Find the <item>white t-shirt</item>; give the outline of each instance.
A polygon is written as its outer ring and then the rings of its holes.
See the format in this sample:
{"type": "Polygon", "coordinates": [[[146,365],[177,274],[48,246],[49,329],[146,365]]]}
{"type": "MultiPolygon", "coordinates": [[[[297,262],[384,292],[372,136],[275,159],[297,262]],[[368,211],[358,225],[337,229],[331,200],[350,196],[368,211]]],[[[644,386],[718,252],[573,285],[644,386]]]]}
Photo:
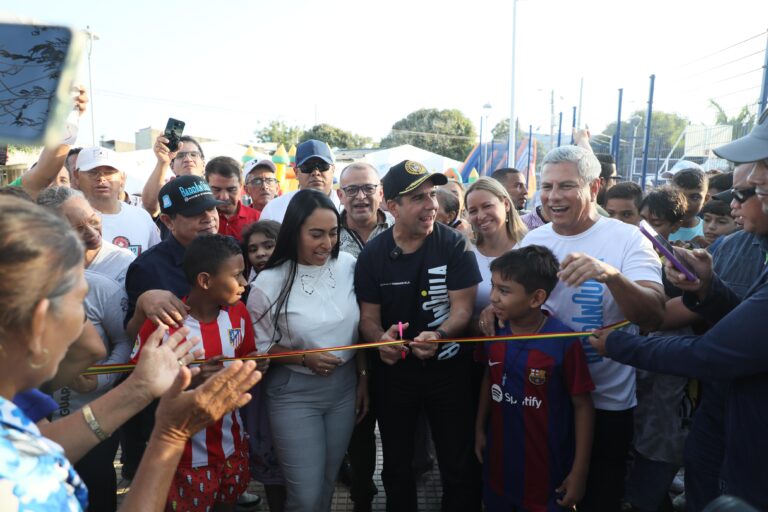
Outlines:
{"type": "MultiPolygon", "coordinates": [[[[84,301],[84,305],[87,318],[91,321],[99,334],[107,351],[107,357],[95,364],[119,364],[128,362],[132,346],[123,326],[124,317],[127,310],[128,299],[124,287],[111,278],[91,270],[85,270],[85,278],[89,286],[88,292],[84,301]]],[[[97,388],[92,392],[81,394],[68,387],[64,387],[56,391],[53,396],[59,405],[59,409],[52,414],[56,418],[65,416],[74,412],[107,392],[118,380],[121,374],[97,375],[97,388]]]]}
{"type": "MultiPolygon", "coordinates": [[[[356,259],[347,253],[341,251],[337,259],[329,259],[324,266],[298,265],[296,274],[287,304],[287,313],[281,308],[278,324],[282,338],[278,340],[281,347],[294,350],[331,347],[356,343],[358,339],[359,309],[354,290],[354,270],[356,259]]],[[[247,301],[247,307],[253,321],[257,350],[262,353],[270,347],[275,331],[275,306],[265,315],[265,311],[276,301],[287,278],[291,263],[287,262],[278,267],[261,271],[256,278],[247,301]]],[[[330,352],[347,363],[354,356],[355,350],[330,352]]],[[[311,369],[298,365],[286,365],[291,370],[312,375],[311,369]]]]}
{"type": "Polygon", "coordinates": [[[136,256],[160,242],[160,233],[158,228],[147,211],[142,208],[120,202],[121,211],[116,214],[108,214],[102,213],[102,233],[103,239],[113,244],[131,251],[136,256]]]}
{"type": "MultiPolygon", "coordinates": [[[[259,220],[273,220],[282,223],[290,201],[299,190],[293,190],[273,199],[265,206],[261,213],[259,220]]],[[[340,202],[335,190],[331,190],[329,196],[339,212],[341,212],[341,207],[340,202]]]]}
{"type": "MultiPolygon", "coordinates": [[[[486,256],[481,253],[477,247],[473,245],[472,250],[475,254],[482,279],[478,286],[473,313],[473,318],[478,318],[483,310],[490,304],[491,282],[491,274],[490,265],[497,258],[494,256],[486,256]]],[[[518,245],[514,245],[510,250],[516,249],[518,245]]]]}
{"type": "Polygon", "coordinates": [[[103,239],[101,248],[94,259],[88,267],[88,270],[105,275],[115,280],[122,286],[124,286],[126,273],[129,265],[135,259],[135,255],[130,250],[119,247],[103,239]]]}
{"type": "MultiPolygon", "coordinates": [[[[551,223],[529,232],[519,246],[540,245],[548,247],[561,262],[570,253],[578,252],[590,255],[616,268],[628,279],[634,281],[648,281],[661,284],[661,263],[651,244],[636,227],[606,217],[598,217],[597,222],[583,233],[572,236],[565,236],[555,233],[551,223]]],[[[605,284],[590,280],[576,288],[566,286],[562,281],[558,283],[545,305],[557,318],[576,331],[586,331],[622,321],[625,317],[605,284]]],[[[587,340],[582,340],[583,347],[596,388],[592,395],[595,407],[606,410],[625,410],[636,405],[634,368],[600,356],[587,340]]],[[[637,332],[636,326],[628,326],[626,330],[637,332]]]]}

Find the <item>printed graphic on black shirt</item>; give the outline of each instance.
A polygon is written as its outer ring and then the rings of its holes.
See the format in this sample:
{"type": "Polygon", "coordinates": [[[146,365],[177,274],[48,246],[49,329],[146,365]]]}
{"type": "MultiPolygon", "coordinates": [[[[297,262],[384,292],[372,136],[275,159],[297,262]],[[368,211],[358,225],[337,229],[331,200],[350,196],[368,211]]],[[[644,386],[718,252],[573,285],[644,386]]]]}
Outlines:
{"type": "MultiPolygon", "coordinates": [[[[459,290],[473,286],[482,281],[474,254],[468,250],[465,238],[450,228],[437,224],[434,230],[418,251],[393,258],[389,256],[396,247],[391,228],[366,244],[358,260],[355,272],[355,287],[358,300],[381,305],[381,326],[385,329],[400,322],[408,322],[409,326],[404,333],[405,339],[412,339],[423,331],[436,331],[450,316],[449,290],[459,290]]],[[[439,344],[437,355],[438,360],[450,359],[460,353],[462,346],[456,342],[439,344]]]]}

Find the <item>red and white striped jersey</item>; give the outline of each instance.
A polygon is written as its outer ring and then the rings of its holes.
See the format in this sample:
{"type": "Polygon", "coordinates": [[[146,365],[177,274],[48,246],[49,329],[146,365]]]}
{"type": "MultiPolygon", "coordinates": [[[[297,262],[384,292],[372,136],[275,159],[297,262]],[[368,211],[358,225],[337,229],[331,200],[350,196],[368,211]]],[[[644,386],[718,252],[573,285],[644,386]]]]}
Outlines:
{"type": "MultiPolygon", "coordinates": [[[[226,357],[244,357],[255,350],[254,334],[250,317],[244,304],[240,302],[232,306],[221,308],[216,322],[202,323],[190,315],[184,320],[184,326],[190,328],[190,337],[197,337],[202,340],[193,350],[204,349],[206,359],[218,355],[226,357]]],[[[209,426],[195,434],[186,446],[179,465],[185,467],[200,467],[222,462],[233,453],[244,441],[244,430],[239,411],[235,410],[209,426]]],[[[156,330],[156,326],[148,319],[141,328],[131,357],[133,362],[138,360],[144,341],[156,330]]],[[[174,333],[178,328],[171,328],[166,336],[174,333]]]]}

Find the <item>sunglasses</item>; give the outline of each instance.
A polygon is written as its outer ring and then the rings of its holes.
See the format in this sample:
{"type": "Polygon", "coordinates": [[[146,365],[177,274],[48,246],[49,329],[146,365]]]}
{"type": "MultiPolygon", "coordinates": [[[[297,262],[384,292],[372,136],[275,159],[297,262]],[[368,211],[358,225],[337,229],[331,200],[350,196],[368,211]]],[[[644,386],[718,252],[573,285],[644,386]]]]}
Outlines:
{"type": "Polygon", "coordinates": [[[733,198],[740,203],[743,203],[756,194],[756,189],[753,187],[746,189],[738,189],[734,188],[730,191],[733,198]]]}
{"type": "Polygon", "coordinates": [[[310,174],[317,170],[321,172],[327,172],[330,168],[330,164],[320,161],[322,162],[318,162],[306,163],[298,167],[299,171],[304,174],[310,174]]]}

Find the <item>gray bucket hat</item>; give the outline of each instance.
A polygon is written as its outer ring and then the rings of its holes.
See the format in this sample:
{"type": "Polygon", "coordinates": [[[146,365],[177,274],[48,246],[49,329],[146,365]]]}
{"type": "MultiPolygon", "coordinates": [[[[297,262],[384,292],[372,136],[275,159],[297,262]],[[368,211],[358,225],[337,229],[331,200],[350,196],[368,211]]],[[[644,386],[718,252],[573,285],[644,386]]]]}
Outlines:
{"type": "Polygon", "coordinates": [[[754,162],[768,158],[768,108],[761,114],[756,124],[749,134],[713,150],[720,157],[736,163],[745,163],[754,162]]]}

